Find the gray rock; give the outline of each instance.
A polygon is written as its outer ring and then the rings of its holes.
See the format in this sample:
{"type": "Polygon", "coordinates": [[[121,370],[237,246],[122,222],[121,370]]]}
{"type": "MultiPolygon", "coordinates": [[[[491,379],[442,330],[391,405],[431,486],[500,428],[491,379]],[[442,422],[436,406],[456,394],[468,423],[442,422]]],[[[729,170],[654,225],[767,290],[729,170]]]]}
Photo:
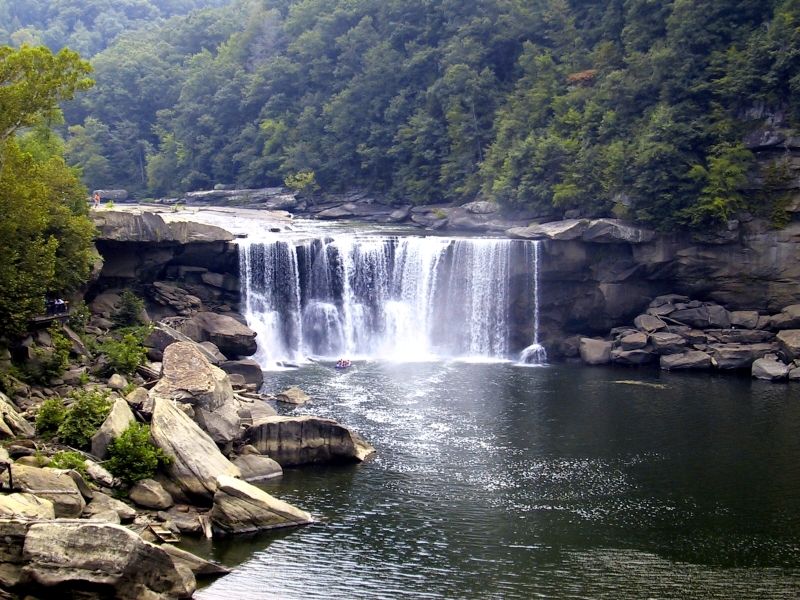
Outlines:
{"type": "MultiPolygon", "coordinates": [[[[49,500],[53,505],[55,517],[76,518],[80,516],[86,505],[84,498],[78,486],[68,473],[47,468],[40,468],[15,464],[11,466],[15,486],[25,492],[34,494],[40,498],[49,500]]],[[[7,486],[7,474],[3,474],[2,479],[7,486]]]]}
{"type": "Polygon", "coordinates": [[[499,211],[498,203],[486,201],[474,201],[461,206],[466,211],[475,214],[492,214],[499,211]]]}
{"type": "Polygon", "coordinates": [[[284,403],[296,405],[302,405],[311,400],[310,396],[297,386],[293,386],[282,391],[275,395],[275,400],[284,403]]]}
{"type": "Polygon", "coordinates": [[[689,308],[673,312],[670,316],[670,318],[693,327],[701,329],[715,328],[718,329],[726,329],[730,327],[730,320],[728,311],[719,305],[708,305],[695,308],[689,308]]]}
{"type": "Polygon", "coordinates": [[[26,564],[21,571],[32,581],[46,588],[58,586],[69,589],[72,594],[91,591],[104,597],[113,597],[122,600],[137,600],[143,598],[190,598],[195,588],[195,580],[190,571],[177,568],[168,554],[158,547],[143,540],[133,532],[120,525],[90,522],[82,523],[49,522],[31,525],[25,538],[23,556],[26,564]]]}
{"type": "Polygon", "coordinates": [[[244,480],[250,482],[254,482],[281,476],[283,474],[283,470],[279,463],[268,457],[257,454],[246,454],[234,459],[233,464],[239,469],[244,480]]]}
{"type": "Polygon", "coordinates": [[[590,222],[582,237],[584,241],[599,243],[618,243],[639,244],[652,241],[655,237],[655,232],[651,230],[641,227],[616,219],[598,219],[590,222]]]}
{"type": "Polygon", "coordinates": [[[653,333],[650,337],[650,340],[655,352],[660,355],[680,354],[684,352],[687,343],[683,336],[673,333],[662,331],[653,333]]]}
{"type": "Polygon", "coordinates": [[[97,239],[105,241],[124,242],[165,243],[186,244],[198,242],[225,242],[234,240],[234,235],[219,227],[195,222],[181,221],[166,223],[161,216],[153,213],[145,212],[138,214],[131,212],[104,210],[91,212],[91,217],[97,229],[97,239]]]}
{"type": "Polygon", "coordinates": [[[92,499],[87,505],[84,511],[83,515],[89,517],[111,511],[116,512],[121,522],[132,522],[135,518],[137,514],[136,510],[127,504],[108,495],[99,491],[95,491],[92,499]]]}
{"type": "Polygon", "coordinates": [[[214,497],[214,504],[210,514],[214,528],[226,534],[238,534],[283,527],[303,525],[313,522],[310,514],[275,498],[258,488],[248,483],[222,474],[218,479],[218,490],[214,497]]]}
{"type": "Polygon", "coordinates": [[[107,386],[113,390],[120,391],[127,387],[128,383],[124,376],[115,373],[109,378],[107,386]]]}
{"type": "Polygon", "coordinates": [[[780,348],[789,360],[800,358],[800,329],[788,329],[779,332],[776,337],[780,348]]]}
{"type": "Polygon", "coordinates": [[[753,362],[751,371],[752,377],[763,380],[776,381],[786,379],[790,371],[790,366],[776,360],[768,358],[759,358],[753,362]]]}
{"type": "Polygon", "coordinates": [[[157,510],[164,510],[170,508],[174,503],[172,498],[168,492],[164,490],[160,483],[152,479],[144,479],[135,483],[131,488],[129,494],[130,499],[139,506],[146,508],[157,510]]]}
{"type": "Polygon", "coordinates": [[[640,332],[636,332],[625,336],[620,339],[620,346],[621,350],[626,351],[637,350],[645,347],[648,342],[648,336],[645,334],[640,332]]]}
{"type": "Polygon", "coordinates": [[[109,488],[115,487],[120,484],[117,479],[108,471],[100,465],[90,460],[85,460],[84,465],[88,476],[92,481],[109,488]]]}
{"type": "Polygon", "coordinates": [[[23,517],[33,519],[55,519],[54,504],[46,498],[42,498],[30,493],[12,493],[8,494],[0,495],[0,517],[23,517]]]}
{"type": "Polygon", "coordinates": [[[598,340],[590,338],[581,338],[579,351],[581,359],[585,364],[594,365],[599,365],[611,363],[612,342],[604,340],[598,340]]]}
{"type": "Polygon", "coordinates": [[[135,422],[135,418],[126,400],[117,397],[108,416],[95,434],[91,437],[91,445],[92,455],[104,460],[107,456],[107,450],[109,445],[114,438],[118,437],[129,427],[131,423],[135,422]]]}
{"type": "Polygon", "coordinates": [[[733,326],[748,329],[758,329],[759,315],[757,311],[732,311],[729,313],[731,326],[733,326]]]}
{"type": "Polygon", "coordinates": [[[253,445],[263,454],[277,461],[282,467],[316,463],[349,462],[362,461],[374,452],[374,448],[353,432],[332,420],[309,416],[276,416],[259,420],[246,430],[245,441],[253,445]]]}
{"type": "Polygon", "coordinates": [[[34,436],[35,430],[33,426],[19,413],[14,405],[6,395],[0,392],[0,438],[4,437],[15,438],[21,437],[30,438],[34,436]]]}
{"type": "Polygon", "coordinates": [[[666,323],[656,316],[645,314],[637,316],[634,320],[634,326],[641,331],[649,333],[661,330],[667,327],[666,323]]]}
{"type": "Polygon", "coordinates": [[[220,363],[220,368],[230,375],[235,374],[242,376],[246,384],[251,384],[260,387],[263,383],[263,371],[259,363],[251,359],[244,359],[235,361],[227,361],[220,363]]]}
{"type": "Polygon", "coordinates": [[[589,225],[589,221],[584,219],[567,219],[569,220],[558,221],[540,224],[533,224],[527,227],[518,227],[509,229],[506,233],[512,238],[525,239],[545,239],[565,241],[579,239],[587,229],[589,225]]]}
{"type": "Polygon", "coordinates": [[[230,358],[241,356],[249,356],[255,353],[258,347],[255,340],[256,334],[253,330],[228,315],[206,312],[199,312],[181,324],[179,330],[196,342],[210,341],[215,344],[224,355],[230,358]]]}
{"type": "Polygon", "coordinates": [[[217,490],[216,477],[222,474],[238,477],[240,473],[238,469],[224,457],[212,439],[189,417],[173,405],[171,401],[159,397],[155,401],[151,427],[151,436],[155,444],[173,459],[165,468],[170,478],[186,497],[195,499],[201,502],[209,502],[217,490]]]}
{"type": "Polygon", "coordinates": [[[709,347],[717,368],[725,370],[740,369],[750,369],[753,361],[764,356],[773,350],[772,344],[714,344],[709,347]]]}
{"type": "Polygon", "coordinates": [[[662,355],[660,358],[660,365],[661,369],[668,370],[700,369],[709,369],[712,365],[712,360],[710,355],[701,351],[692,350],[681,354],[662,355]]]}
{"type": "Polygon", "coordinates": [[[754,344],[759,343],[770,342],[776,337],[775,334],[769,331],[754,329],[708,329],[705,332],[711,342],[716,341],[720,343],[754,344]]]}
{"type": "Polygon", "coordinates": [[[617,349],[611,352],[611,359],[613,363],[629,366],[637,366],[647,364],[653,361],[656,357],[649,349],[637,349],[628,351],[617,349]]]}
{"type": "Polygon", "coordinates": [[[185,550],[176,547],[170,544],[163,544],[158,547],[168,553],[175,564],[182,565],[193,573],[197,577],[214,577],[224,575],[230,573],[230,569],[222,565],[205,560],[185,550]]]}

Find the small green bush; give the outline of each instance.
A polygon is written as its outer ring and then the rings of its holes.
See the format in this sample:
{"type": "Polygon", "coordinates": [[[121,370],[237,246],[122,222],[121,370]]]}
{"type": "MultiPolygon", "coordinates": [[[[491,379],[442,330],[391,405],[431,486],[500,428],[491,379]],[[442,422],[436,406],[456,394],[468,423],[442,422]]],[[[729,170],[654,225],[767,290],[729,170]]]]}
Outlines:
{"type": "Polygon", "coordinates": [[[76,332],[82,335],[85,333],[85,329],[91,318],[91,311],[85,302],[81,300],[72,304],[68,321],[68,325],[76,332]]]}
{"type": "Polygon", "coordinates": [[[71,396],[76,400],[67,410],[63,421],[58,429],[58,435],[64,443],[75,447],[82,448],[88,447],[92,437],[109,413],[112,405],[107,393],[96,390],[74,391],[71,396]]]}
{"type": "Polygon", "coordinates": [[[27,379],[37,383],[46,383],[53,379],[61,377],[69,365],[69,356],[73,343],[63,334],[61,325],[55,322],[47,329],[52,341],[52,347],[46,346],[37,346],[33,348],[33,360],[23,366],[27,379]]]}
{"type": "Polygon", "coordinates": [[[85,463],[85,459],[82,454],[74,451],[63,451],[57,453],[51,457],[51,461],[48,466],[53,468],[62,469],[73,469],[85,476],[87,475],[85,463]]]}
{"type": "Polygon", "coordinates": [[[143,345],[143,341],[149,333],[149,328],[128,328],[118,331],[118,338],[108,340],[100,345],[100,351],[108,357],[110,370],[117,373],[129,375],[133,374],[138,366],[144,363],[146,359],[146,350],[143,345]]]}
{"type": "Polygon", "coordinates": [[[172,459],[159,448],[153,444],[150,438],[150,430],[148,426],[140,423],[131,423],[127,429],[117,438],[112,441],[108,448],[110,458],[105,465],[110,472],[127,484],[130,485],[140,480],[153,477],[159,466],[169,464],[172,459]]]}
{"type": "Polygon", "coordinates": [[[142,314],[144,310],[144,301],[136,295],[133,291],[127,289],[120,295],[120,303],[118,308],[112,316],[112,321],[119,327],[128,327],[142,324],[142,314]]]}
{"type": "Polygon", "coordinates": [[[63,422],[66,414],[66,409],[61,399],[57,397],[53,397],[45,400],[42,404],[36,416],[35,425],[38,434],[44,436],[50,436],[55,435],[63,422]]]}

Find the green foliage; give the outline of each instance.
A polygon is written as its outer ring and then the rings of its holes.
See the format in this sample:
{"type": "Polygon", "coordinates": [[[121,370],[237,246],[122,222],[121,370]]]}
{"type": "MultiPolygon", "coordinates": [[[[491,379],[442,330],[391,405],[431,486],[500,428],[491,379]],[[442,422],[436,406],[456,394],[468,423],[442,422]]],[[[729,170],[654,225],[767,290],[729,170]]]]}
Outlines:
{"type": "Polygon", "coordinates": [[[139,365],[143,364],[146,359],[146,350],[142,343],[149,333],[149,327],[140,327],[138,328],[126,328],[115,332],[116,337],[108,340],[99,346],[100,351],[108,357],[110,370],[116,373],[130,375],[134,373],[139,365]]]}
{"type": "Polygon", "coordinates": [[[71,396],[75,400],[68,408],[63,421],[57,431],[59,438],[66,444],[79,448],[88,447],[92,437],[108,415],[112,405],[107,393],[96,390],[74,391],[71,396]]]}
{"type": "Polygon", "coordinates": [[[149,426],[138,423],[131,423],[127,429],[117,438],[112,441],[108,449],[110,459],[105,465],[111,473],[129,485],[146,478],[152,478],[159,466],[167,465],[171,461],[170,457],[152,443],[149,426]]]}
{"type": "Polygon", "coordinates": [[[73,302],[70,307],[70,315],[68,321],[69,327],[79,334],[83,334],[91,318],[91,311],[88,306],[82,299],[76,302],[73,302]]]}
{"type": "Polygon", "coordinates": [[[287,187],[298,192],[311,193],[319,189],[319,187],[316,182],[314,171],[301,171],[301,172],[290,174],[285,178],[284,182],[287,187]]]}
{"type": "Polygon", "coordinates": [[[44,436],[50,436],[55,435],[63,422],[66,415],[66,409],[62,400],[57,397],[52,397],[44,400],[37,413],[35,423],[37,434],[44,436]]]}
{"type": "Polygon", "coordinates": [[[88,277],[94,255],[92,244],[93,225],[86,215],[86,191],[80,183],[76,172],[65,165],[60,140],[43,124],[59,121],[57,102],[72,98],[76,92],[86,89],[91,83],[86,77],[91,68],[73,52],[64,50],[54,55],[44,48],[24,47],[18,50],[0,47],[0,213],[3,217],[0,221],[0,284],[0,330],[12,335],[24,332],[30,318],[43,312],[45,296],[49,293],[62,295],[79,287],[88,277]]]}
{"type": "Polygon", "coordinates": [[[117,326],[124,327],[139,325],[143,323],[142,318],[144,307],[144,301],[140,298],[130,289],[127,289],[122,292],[118,309],[112,316],[112,320],[117,326]]]}
{"type": "Polygon", "coordinates": [[[65,371],[69,365],[69,356],[72,346],[70,340],[65,336],[61,327],[58,323],[53,323],[48,329],[52,346],[33,346],[33,359],[24,365],[24,369],[28,378],[33,381],[41,383],[46,383],[53,379],[60,377],[65,371]]]}
{"type": "Polygon", "coordinates": [[[52,456],[48,466],[57,469],[73,469],[85,476],[87,475],[84,456],[81,453],[73,451],[61,451],[52,456]]]}

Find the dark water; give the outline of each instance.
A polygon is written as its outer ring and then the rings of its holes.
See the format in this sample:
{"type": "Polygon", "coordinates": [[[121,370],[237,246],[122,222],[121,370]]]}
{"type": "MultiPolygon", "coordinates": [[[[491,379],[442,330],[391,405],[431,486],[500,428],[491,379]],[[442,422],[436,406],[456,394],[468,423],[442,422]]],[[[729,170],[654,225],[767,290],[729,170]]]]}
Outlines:
{"type": "Polygon", "coordinates": [[[292,470],[266,490],[313,513],[320,522],[312,526],[196,548],[238,568],[195,596],[202,599],[335,598],[790,598],[800,597],[800,388],[728,376],[672,374],[637,370],[612,370],[565,365],[529,369],[506,364],[427,363],[419,364],[363,363],[343,373],[319,365],[272,376],[267,385],[272,391],[297,382],[317,400],[302,411],[332,417],[360,431],[379,451],[372,460],[357,466],[292,470]]]}

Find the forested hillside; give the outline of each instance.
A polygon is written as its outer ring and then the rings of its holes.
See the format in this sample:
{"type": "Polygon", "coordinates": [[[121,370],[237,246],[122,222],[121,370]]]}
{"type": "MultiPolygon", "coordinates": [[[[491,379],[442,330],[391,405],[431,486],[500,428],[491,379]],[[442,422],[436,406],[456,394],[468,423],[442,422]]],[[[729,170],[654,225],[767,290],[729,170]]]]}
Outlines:
{"type": "Polygon", "coordinates": [[[396,199],[422,203],[471,200],[479,196],[538,213],[617,214],[662,227],[718,225],[742,208],[766,214],[774,211],[781,198],[750,190],[754,181],[763,189],[790,175],[781,158],[758,168],[742,139],[759,118],[790,126],[800,121],[800,0],[527,0],[241,0],[230,7],[173,19],[166,26],[126,35],[94,59],[97,88],[66,112],[72,124],[67,148],[74,163],[83,165],[89,186],[116,185],[153,195],[230,183],[248,186],[291,184],[328,191],[359,187],[396,199]]]}

